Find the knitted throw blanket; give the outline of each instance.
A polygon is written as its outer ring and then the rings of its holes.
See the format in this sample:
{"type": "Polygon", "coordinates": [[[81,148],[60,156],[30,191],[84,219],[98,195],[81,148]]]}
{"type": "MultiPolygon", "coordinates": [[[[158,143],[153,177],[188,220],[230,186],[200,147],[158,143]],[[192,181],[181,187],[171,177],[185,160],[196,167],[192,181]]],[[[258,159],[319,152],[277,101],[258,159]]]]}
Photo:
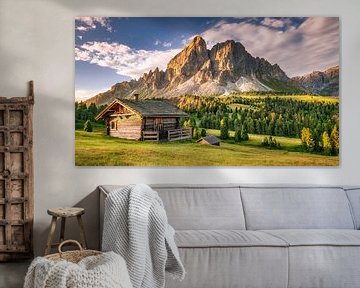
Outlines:
{"type": "Polygon", "coordinates": [[[156,192],[146,185],[142,184],[138,185],[131,185],[113,192],[109,194],[105,201],[105,208],[102,251],[113,251],[121,255],[126,261],[131,281],[134,288],[161,288],[165,286],[165,271],[170,274],[173,278],[181,280],[184,278],[185,272],[179,256],[178,249],[174,241],[174,229],[168,224],[166,213],[164,209],[162,201],[156,192]]]}
{"type": "Polygon", "coordinates": [[[42,257],[38,257],[34,259],[29,268],[25,278],[24,288],[86,288],[90,287],[107,288],[132,288],[132,287],[124,259],[120,256],[112,252],[111,252],[96,256],[90,256],[83,259],[77,264],[63,260],[57,261],[52,260],[42,257]]]}

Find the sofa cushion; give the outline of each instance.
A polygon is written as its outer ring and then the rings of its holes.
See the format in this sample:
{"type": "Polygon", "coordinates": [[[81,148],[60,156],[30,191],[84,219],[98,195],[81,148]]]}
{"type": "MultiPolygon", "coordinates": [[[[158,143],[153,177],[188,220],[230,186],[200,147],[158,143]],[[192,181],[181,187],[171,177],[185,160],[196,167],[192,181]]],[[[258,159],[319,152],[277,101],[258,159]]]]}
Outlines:
{"type": "Polygon", "coordinates": [[[354,218],[355,226],[356,224],[356,229],[360,229],[360,188],[349,188],[351,189],[346,189],[346,192],[351,205],[352,210],[354,218]]]}
{"type": "Polygon", "coordinates": [[[176,231],[175,237],[175,241],[178,247],[242,247],[269,246],[274,246],[287,247],[288,245],[286,242],[278,238],[263,232],[257,231],[231,230],[184,230],[182,231],[176,231]]]}
{"type": "Polygon", "coordinates": [[[345,192],[342,188],[319,188],[305,187],[297,188],[275,187],[260,187],[262,188],[241,187],[241,195],[243,203],[247,229],[252,230],[281,229],[354,229],[354,224],[348,199],[345,192]]]}
{"type": "Polygon", "coordinates": [[[289,288],[302,288],[306,287],[327,288],[338,288],[342,287],[351,288],[360,288],[360,259],[360,250],[358,246],[293,246],[288,248],[289,250],[289,288]]]}
{"type": "MultiPolygon", "coordinates": [[[[245,223],[239,187],[233,185],[225,186],[185,185],[150,185],[153,189],[157,191],[163,202],[167,215],[169,223],[177,230],[194,230],[198,229],[209,230],[214,229],[225,230],[229,229],[240,230],[245,230],[245,223]]],[[[101,185],[101,190],[108,194],[125,186],[119,185],[101,185]]]]}
{"type": "Polygon", "coordinates": [[[186,275],[183,281],[174,280],[170,275],[166,280],[166,288],[226,288],[230,287],[237,288],[241,287],[254,288],[287,288],[288,280],[288,247],[210,247],[208,248],[179,248],[179,254],[186,271],[186,275]]]}
{"type": "Polygon", "coordinates": [[[177,230],[214,230],[219,229],[226,230],[228,229],[241,230],[245,229],[245,223],[240,195],[240,191],[238,187],[207,187],[203,186],[199,187],[183,186],[185,187],[152,187],[156,190],[163,201],[168,218],[169,223],[177,230]]]}
{"type": "Polygon", "coordinates": [[[360,255],[360,231],[356,230],[341,229],[335,230],[331,229],[317,230],[270,230],[262,231],[285,241],[290,245],[289,250],[289,288],[315,287],[324,288],[331,288],[348,287],[354,288],[359,287],[360,279],[360,267],[359,263],[360,255]]]}
{"type": "Polygon", "coordinates": [[[324,245],[339,246],[360,246],[360,231],[356,230],[340,229],[333,230],[335,229],[305,229],[303,230],[261,230],[263,232],[278,238],[286,242],[290,246],[320,246],[324,245]]]}

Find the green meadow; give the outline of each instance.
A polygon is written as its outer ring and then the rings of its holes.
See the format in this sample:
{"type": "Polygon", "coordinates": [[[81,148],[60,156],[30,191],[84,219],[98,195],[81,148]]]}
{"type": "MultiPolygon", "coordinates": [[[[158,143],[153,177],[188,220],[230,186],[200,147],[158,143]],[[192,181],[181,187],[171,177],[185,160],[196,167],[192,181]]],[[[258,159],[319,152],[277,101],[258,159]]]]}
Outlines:
{"type": "MultiPolygon", "coordinates": [[[[157,143],[158,142],[146,142],[120,139],[111,137],[105,135],[105,127],[100,125],[95,127],[94,132],[86,132],[79,130],[75,130],[75,164],[78,166],[315,166],[334,166],[339,165],[339,160],[338,156],[327,156],[301,152],[301,143],[299,139],[280,137],[275,137],[281,144],[281,150],[273,150],[260,146],[265,135],[249,135],[249,141],[237,144],[230,140],[222,141],[220,146],[203,145],[197,144],[194,140],[157,143]]],[[[219,135],[219,130],[209,130],[207,134],[219,135]]]]}

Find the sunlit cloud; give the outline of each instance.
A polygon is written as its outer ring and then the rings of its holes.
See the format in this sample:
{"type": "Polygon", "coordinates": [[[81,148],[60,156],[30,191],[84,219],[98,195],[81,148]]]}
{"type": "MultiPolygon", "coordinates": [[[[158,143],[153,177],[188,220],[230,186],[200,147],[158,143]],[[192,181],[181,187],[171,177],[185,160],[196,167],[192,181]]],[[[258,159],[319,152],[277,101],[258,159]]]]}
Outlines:
{"type": "Polygon", "coordinates": [[[95,29],[100,26],[105,28],[110,32],[112,32],[112,28],[109,22],[109,18],[107,17],[77,17],[75,18],[76,22],[76,26],[75,29],[82,32],[88,31],[94,29],[95,29]]]}
{"type": "Polygon", "coordinates": [[[283,28],[288,28],[286,29],[292,28],[296,28],[292,25],[292,21],[291,18],[275,18],[267,17],[260,23],[264,26],[271,27],[276,29],[283,28]]]}
{"type": "Polygon", "coordinates": [[[84,89],[75,89],[75,99],[80,102],[90,98],[102,92],[104,92],[109,89],[99,89],[101,90],[93,89],[88,89],[90,90],[84,89]]]}
{"type": "Polygon", "coordinates": [[[161,70],[165,69],[168,62],[173,57],[181,50],[179,49],[170,49],[165,51],[153,50],[137,50],[120,43],[96,42],[87,42],[75,48],[75,60],[80,61],[84,61],[104,67],[114,69],[118,74],[131,77],[132,78],[138,78],[150,70],[154,70],[157,66],[161,70]]]}
{"type": "Polygon", "coordinates": [[[206,40],[209,49],[216,44],[230,39],[241,42],[249,52],[254,56],[262,57],[273,63],[277,63],[290,76],[302,75],[315,70],[324,70],[329,67],[339,64],[339,19],[328,17],[314,17],[306,19],[299,27],[292,26],[290,19],[266,18],[262,21],[261,25],[249,22],[229,23],[226,21],[220,21],[211,28],[200,34],[206,40]],[[273,28],[285,28],[281,30],[273,28]]]}

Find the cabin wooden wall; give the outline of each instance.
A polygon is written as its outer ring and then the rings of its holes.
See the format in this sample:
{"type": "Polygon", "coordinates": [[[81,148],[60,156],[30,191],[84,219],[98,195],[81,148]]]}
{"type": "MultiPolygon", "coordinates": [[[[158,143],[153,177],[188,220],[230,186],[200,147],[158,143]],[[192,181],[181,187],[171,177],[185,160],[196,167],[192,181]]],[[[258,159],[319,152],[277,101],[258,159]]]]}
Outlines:
{"type": "Polygon", "coordinates": [[[162,130],[167,130],[176,129],[177,127],[177,118],[173,117],[146,117],[148,118],[144,118],[143,129],[145,131],[155,131],[159,130],[159,126],[163,127],[162,128],[162,130]]]}
{"type": "Polygon", "coordinates": [[[119,117],[114,117],[114,118],[110,120],[110,136],[119,138],[132,139],[138,140],[141,139],[141,134],[142,120],[140,116],[136,115],[131,115],[133,116],[119,117]]]}
{"type": "Polygon", "coordinates": [[[160,130],[165,131],[176,129],[178,124],[177,118],[173,117],[152,117],[142,118],[137,115],[133,115],[129,116],[120,116],[114,117],[109,121],[110,126],[109,133],[110,131],[110,136],[120,138],[140,140],[142,136],[142,131],[156,131],[160,130]]]}

